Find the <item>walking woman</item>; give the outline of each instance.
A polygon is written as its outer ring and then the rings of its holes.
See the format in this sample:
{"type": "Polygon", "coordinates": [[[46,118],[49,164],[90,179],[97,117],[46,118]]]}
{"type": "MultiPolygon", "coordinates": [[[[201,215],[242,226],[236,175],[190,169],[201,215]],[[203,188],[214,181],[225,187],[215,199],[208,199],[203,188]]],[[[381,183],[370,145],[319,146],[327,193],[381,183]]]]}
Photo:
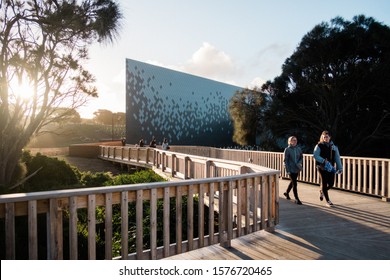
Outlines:
{"type": "Polygon", "coordinates": [[[303,154],[301,150],[297,145],[297,139],[294,135],[288,138],[288,147],[284,151],[284,164],[286,171],[290,178],[290,182],[286,191],[284,195],[286,199],[290,200],[289,191],[293,190],[295,201],[296,204],[301,205],[302,203],[299,198],[298,194],[297,185],[297,180],[299,172],[302,170],[303,154]]]}
{"type": "Polygon", "coordinates": [[[327,131],[323,131],[321,135],[318,143],[314,149],[313,155],[316,162],[317,169],[321,177],[321,181],[320,198],[321,202],[325,196],[326,206],[330,207],[334,205],[329,198],[328,190],[333,187],[335,178],[335,174],[341,174],[343,171],[343,167],[341,162],[340,155],[339,151],[337,147],[331,140],[331,134],[327,131]],[[334,166],[336,163],[336,169],[334,166]]]}

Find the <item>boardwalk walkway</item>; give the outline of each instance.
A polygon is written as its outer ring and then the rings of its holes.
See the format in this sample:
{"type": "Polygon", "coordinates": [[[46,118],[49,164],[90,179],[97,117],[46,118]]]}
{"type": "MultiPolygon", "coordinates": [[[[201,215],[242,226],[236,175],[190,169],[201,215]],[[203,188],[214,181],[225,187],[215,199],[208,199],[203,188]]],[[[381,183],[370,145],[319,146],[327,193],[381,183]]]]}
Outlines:
{"type": "Polygon", "coordinates": [[[311,260],[315,259],[336,260],[390,260],[390,203],[382,201],[378,198],[360,195],[344,191],[330,190],[330,197],[335,206],[331,208],[326,207],[324,202],[320,202],[318,194],[319,187],[302,183],[298,185],[300,197],[304,205],[295,205],[293,200],[289,201],[284,198],[283,193],[288,185],[288,180],[280,180],[280,222],[274,233],[261,231],[233,240],[231,248],[224,248],[218,245],[211,246],[167,258],[171,260],[175,259],[194,260],[275,260],[311,260]]]}

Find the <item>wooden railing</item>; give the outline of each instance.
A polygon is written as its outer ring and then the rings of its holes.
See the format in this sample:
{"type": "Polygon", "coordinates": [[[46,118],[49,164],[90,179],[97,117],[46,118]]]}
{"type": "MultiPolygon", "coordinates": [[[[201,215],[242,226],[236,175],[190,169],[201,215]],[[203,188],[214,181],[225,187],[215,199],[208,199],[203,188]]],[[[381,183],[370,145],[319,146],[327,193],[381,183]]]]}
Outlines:
{"type": "Polygon", "coordinates": [[[101,147],[100,157],[123,164],[152,167],[157,171],[168,173],[176,181],[141,184],[17,194],[0,195],[0,227],[5,237],[1,242],[1,254],[6,259],[20,258],[17,251],[24,247],[28,247],[28,259],[79,259],[80,247],[87,251],[87,259],[97,259],[97,229],[99,224],[100,232],[104,231],[104,259],[158,259],[202,247],[218,243],[229,247],[231,239],[263,229],[272,231],[279,220],[278,180],[279,171],[254,165],[164,151],[156,149],[127,147],[101,147]],[[113,254],[113,218],[118,207],[120,211],[120,235],[121,248],[120,257],[113,254]],[[87,246],[79,246],[78,229],[78,222],[80,211],[87,212],[87,246]],[[132,233],[136,239],[135,251],[128,247],[130,222],[137,231],[132,233]],[[147,229],[144,224],[143,209],[147,201],[150,206],[150,222],[147,229]],[[163,228],[157,229],[158,205],[162,204],[163,228]],[[145,231],[151,233],[147,248],[143,241],[145,231]],[[98,221],[96,214],[98,209],[104,212],[104,221],[98,221]],[[183,219],[183,203],[184,198],[187,202],[187,217],[183,219]],[[135,220],[130,220],[129,209],[134,204],[135,220]],[[27,230],[21,233],[19,227],[23,222],[27,230]],[[170,239],[171,230],[175,230],[175,240],[170,239]],[[183,240],[183,228],[187,237],[183,240]],[[173,199],[175,209],[171,209],[173,199]],[[194,201],[199,201],[196,209],[194,201]],[[216,212],[218,219],[214,220],[216,212]],[[43,227],[44,231],[37,231],[43,227]],[[45,246],[41,247],[42,241],[45,246]]]}
{"type": "MultiPolygon", "coordinates": [[[[371,195],[380,197],[386,200],[390,200],[390,159],[386,158],[378,158],[356,157],[341,156],[343,167],[343,174],[337,175],[336,180],[335,187],[341,189],[371,195]]],[[[283,177],[287,177],[283,165],[283,153],[246,150],[222,149],[206,147],[186,146],[173,146],[172,149],[178,152],[228,160],[243,162],[252,162],[255,164],[278,170],[280,171],[283,177]]],[[[315,162],[311,154],[304,154],[303,170],[300,174],[298,179],[307,183],[320,184],[320,178],[315,166],[315,162]]]]}

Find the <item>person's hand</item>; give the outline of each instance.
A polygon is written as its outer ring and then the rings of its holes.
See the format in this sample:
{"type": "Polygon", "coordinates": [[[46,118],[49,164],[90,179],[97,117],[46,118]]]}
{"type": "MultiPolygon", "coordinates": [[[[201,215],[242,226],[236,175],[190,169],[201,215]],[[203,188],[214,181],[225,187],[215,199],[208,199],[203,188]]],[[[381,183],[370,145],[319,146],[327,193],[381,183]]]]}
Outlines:
{"type": "Polygon", "coordinates": [[[342,174],[344,172],[341,170],[337,170],[336,174],[342,174]]]}

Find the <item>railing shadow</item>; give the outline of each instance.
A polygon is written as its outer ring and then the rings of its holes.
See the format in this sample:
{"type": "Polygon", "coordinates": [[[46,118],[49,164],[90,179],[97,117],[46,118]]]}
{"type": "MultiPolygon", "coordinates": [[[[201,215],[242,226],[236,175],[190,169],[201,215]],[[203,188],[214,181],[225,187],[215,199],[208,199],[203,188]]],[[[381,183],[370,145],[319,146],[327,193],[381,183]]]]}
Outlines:
{"type": "Polygon", "coordinates": [[[338,203],[334,207],[330,208],[325,207],[323,203],[318,200],[318,188],[308,185],[300,184],[300,190],[305,189],[304,194],[300,195],[304,205],[300,206],[296,205],[292,202],[280,197],[280,222],[277,226],[274,234],[279,237],[318,254],[320,259],[332,259],[330,260],[346,259],[375,260],[390,259],[390,205],[375,198],[362,196],[342,191],[332,191],[332,195],[338,203]]]}

